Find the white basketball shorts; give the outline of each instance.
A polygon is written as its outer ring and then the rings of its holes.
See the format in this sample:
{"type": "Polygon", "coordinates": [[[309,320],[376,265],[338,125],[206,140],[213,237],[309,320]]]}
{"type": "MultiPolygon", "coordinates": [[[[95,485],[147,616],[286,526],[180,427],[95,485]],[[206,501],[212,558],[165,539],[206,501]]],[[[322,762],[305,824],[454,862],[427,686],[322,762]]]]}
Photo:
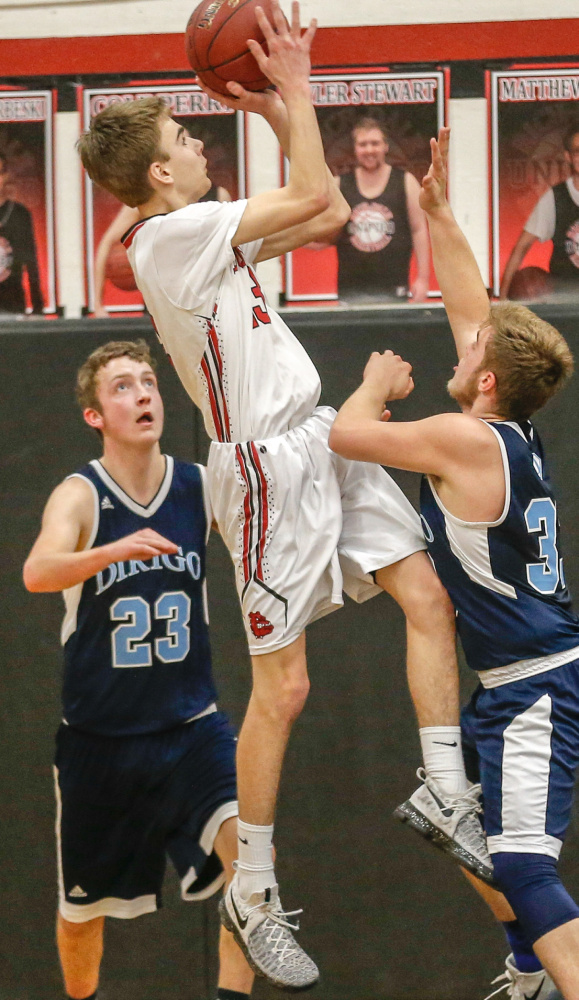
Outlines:
{"type": "Polygon", "coordinates": [[[418,515],[394,481],[380,466],[347,460],[332,453],[327,442],[336,411],[329,407],[318,407],[306,421],[278,437],[239,443],[212,443],[208,461],[208,479],[214,516],[233,560],[244,623],[252,655],[275,651],[294,642],[309,623],[343,605],[342,591],[360,603],[380,593],[371,573],[426,548],[418,515]]]}

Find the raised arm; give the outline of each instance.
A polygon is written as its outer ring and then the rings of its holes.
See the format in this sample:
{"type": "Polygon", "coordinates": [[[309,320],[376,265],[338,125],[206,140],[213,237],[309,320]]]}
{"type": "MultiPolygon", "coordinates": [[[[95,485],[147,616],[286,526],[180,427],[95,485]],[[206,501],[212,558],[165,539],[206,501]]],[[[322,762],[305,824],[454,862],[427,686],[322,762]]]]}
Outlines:
{"type": "Polygon", "coordinates": [[[430,244],[426,217],[419,204],[420,186],[412,173],[406,172],[404,176],[404,180],[408,214],[414,253],[416,258],[417,274],[411,288],[412,297],[414,302],[419,303],[426,301],[430,282],[430,244]]]}
{"type": "Polygon", "coordinates": [[[178,547],[151,529],[145,529],[106,545],[84,550],[93,529],[94,517],[94,501],[92,491],[87,482],[74,476],[60,484],[49,498],[43,516],[41,531],[24,565],[23,576],[26,588],[33,592],[51,592],[63,590],[83,582],[103,570],[112,562],[134,559],[146,560],[162,554],[172,554],[178,551],[178,547]]]}
{"type": "MultiPolygon", "coordinates": [[[[237,109],[260,113],[268,120],[290,155],[290,169],[288,183],[281,188],[251,197],[232,241],[234,246],[260,239],[302,223],[325,211],[330,203],[330,187],[321,137],[312,101],[309,80],[311,67],[310,50],[316,27],[314,20],[305,32],[301,33],[298,2],[292,2],[292,21],[290,26],[282,13],[278,0],[273,0],[273,25],[260,8],[255,8],[268,48],[268,57],[256,41],[248,39],[248,45],[260,68],[277,87],[282,98],[287,119],[283,118],[274,95],[264,94],[249,95],[237,84],[228,84],[233,98],[219,96],[219,101],[237,109]]],[[[209,88],[203,88],[212,96],[209,88]]]]}
{"type": "Polygon", "coordinates": [[[419,200],[421,207],[426,213],[429,227],[434,267],[460,359],[468,346],[476,338],[478,330],[488,317],[489,313],[488,295],[472,251],[454,216],[446,197],[447,173],[447,163],[450,129],[442,128],[438,140],[431,139],[432,162],[427,174],[423,179],[419,200]]]}
{"type": "Polygon", "coordinates": [[[107,318],[108,314],[103,304],[103,295],[107,258],[114,243],[119,241],[124,234],[139,218],[138,209],[122,205],[117,214],[103,235],[99,243],[95,257],[94,266],[94,279],[95,283],[94,296],[94,317],[99,318],[107,318]]]}

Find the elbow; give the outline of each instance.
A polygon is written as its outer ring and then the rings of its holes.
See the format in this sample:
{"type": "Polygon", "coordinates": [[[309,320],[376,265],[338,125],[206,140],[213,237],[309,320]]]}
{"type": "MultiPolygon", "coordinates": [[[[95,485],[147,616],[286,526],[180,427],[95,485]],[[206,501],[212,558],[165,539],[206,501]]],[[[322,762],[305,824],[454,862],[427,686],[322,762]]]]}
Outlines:
{"type": "Polygon", "coordinates": [[[44,582],[41,577],[35,569],[34,564],[27,560],[23,568],[23,580],[26,590],[32,593],[37,593],[46,592],[48,588],[44,584],[44,582]]]}

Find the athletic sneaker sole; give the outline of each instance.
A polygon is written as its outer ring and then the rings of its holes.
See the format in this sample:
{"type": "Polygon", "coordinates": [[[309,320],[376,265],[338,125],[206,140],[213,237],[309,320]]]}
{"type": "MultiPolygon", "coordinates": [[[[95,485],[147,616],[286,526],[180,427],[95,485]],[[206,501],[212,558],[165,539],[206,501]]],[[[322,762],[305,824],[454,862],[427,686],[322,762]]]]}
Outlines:
{"type": "Polygon", "coordinates": [[[461,865],[481,880],[493,888],[498,889],[492,870],[463,848],[437,827],[425,816],[409,802],[405,802],[394,810],[393,815],[402,822],[407,824],[420,835],[442,851],[449,855],[461,865]]]}
{"type": "Polygon", "coordinates": [[[236,941],[251,968],[256,975],[263,978],[274,987],[285,990],[289,992],[304,992],[314,988],[319,982],[319,978],[311,983],[304,986],[294,986],[283,983],[277,982],[264,973],[255,963],[250,954],[246,944],[235,923],[231,918],[228,912],[226,905],[225,898],[222,898],[219,903],[219,915],[222,925],[233,934],[236,941]]]}

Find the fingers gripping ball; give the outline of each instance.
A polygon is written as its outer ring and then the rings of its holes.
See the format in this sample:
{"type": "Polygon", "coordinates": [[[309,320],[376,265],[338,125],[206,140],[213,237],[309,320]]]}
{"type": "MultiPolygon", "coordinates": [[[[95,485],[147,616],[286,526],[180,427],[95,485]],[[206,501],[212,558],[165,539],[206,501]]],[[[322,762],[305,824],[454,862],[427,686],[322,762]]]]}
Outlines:
{"type": "Polygon", "coordinates": [[[137,287],[132,269],[127,256],[126,250],[122,243],[118,242],[113,244],[107,257],[105,268],[105,276],[109,280],[119,289],[125,291],[134,291],[137,287]]]}
{"type": "Polygon", "coordinates": [[[270,20],[272,15],[271,0],[202,0],[191,15],[186,29],[185,42],[187,59],[201,81],[213,90],[230,96],[226,86],[227,81],[238,81],[246,90],[257,91],[266,89],[270,84],[269,78],[265,77],[247,46],[247,39],[253,39],[260,43],[267,54],[267,46],[255,15],[255,8],[259,5],[270,20]]]}

